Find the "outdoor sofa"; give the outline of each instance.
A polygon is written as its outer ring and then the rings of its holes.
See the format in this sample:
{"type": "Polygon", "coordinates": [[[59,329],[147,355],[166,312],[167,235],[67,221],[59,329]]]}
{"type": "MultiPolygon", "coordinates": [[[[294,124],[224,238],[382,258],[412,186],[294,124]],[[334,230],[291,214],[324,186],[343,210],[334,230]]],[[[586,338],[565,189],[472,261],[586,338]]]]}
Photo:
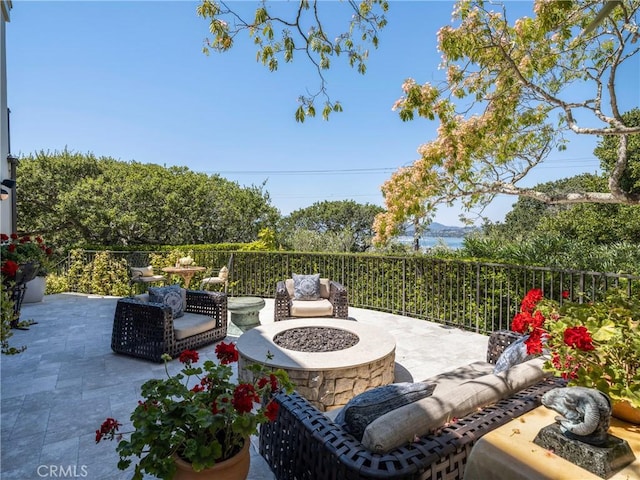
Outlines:
{"type": "Polygon", "coordinates": [[[183,313],[179,318],[175,318],[174,311],[169,304],[150,301],[149,293],[119,299],[116,306],[113,325],[111,347],[114,352],[147,359],[157,362],[162,362],[162,355],[166,353],[175,358],[185,349],[195,349],[225,339],[227,332],[227,294],[220,292],[210,292],[178,289],[183,299],[183,313]]]}
{"type": "Polygon", "coordinates": [[[539,406],[542,395],[550,389],[564,385],[564,381],[549,376],[541,370],[541,358],[528,360],[498,375],[488,372],[488,365],[493,365],[506,347],[519,337],[512,332],[503,331],[492,334],[488,341],[487,362],[478,362],[423,381],[437,383],[442,380],[446,385],[442,394],[438,393],[439,384],[430,396],[391,411],[369,424],[361,442],[296,392],[289,395],[280,392],[274,397],[280,406],[276,422],[263,424],[260,429],[260,452],[279,480],[415,479],[448,480],[462,479],[467,459],[473,446],[480,437],[513,419],[539,406]],[[420,419],[428,417],[429,408],[437,409],[447,405],[452,405],[452,414],[440,425],[420,434],[415,433],[416,424],[425,423],[420,419]],[[386,431],[392,438],[404,434],[406,441],[380,452],[364,441],[376,442],[375,435],[367,437],[367,431],[377,424],[382,427],[381,442],[395,441],[384,436],[386,431]],[[463,391],[475,388],[477,406],[462,398],[463,391]],[[530,373],[536,369],[540,370],[528,379],[519,379],[520,371],[530,373]],[[480,398],[496,386],[495,399],[480,398]],[[514,383],[499,380],[513,376],[514,383]]]}

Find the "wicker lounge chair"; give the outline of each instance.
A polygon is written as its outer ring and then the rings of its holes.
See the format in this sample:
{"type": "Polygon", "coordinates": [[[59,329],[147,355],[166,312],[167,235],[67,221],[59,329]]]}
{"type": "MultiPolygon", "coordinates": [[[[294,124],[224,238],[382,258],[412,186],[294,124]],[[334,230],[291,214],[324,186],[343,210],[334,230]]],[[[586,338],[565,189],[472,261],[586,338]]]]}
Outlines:
{"type": "MultiPolygon", "coordinates": [[[[467,459],[475,442],[483,435],[517,417],[539,406],[541,397],[546,391],[565,384],[561,380],[549,377],[506,398],[454,421],[436,432],[419,437],[416,441],[383,454],[374,453],[295,392],[290,395],[279,393],[275,398],[280,406],[277,421],[262,425],[260,431],[260,453],[266,460],[278,479],[315,480],[388,479],[453,480],[462,479],[467,459]]],[[[489,343],[487,358],[488,363],[495,363],[501,351],[516,338],[511,332],[493,333],[489,343]]]]}
{"type": "Polygon", "coordinates": [[[317,301],[295,300],[293,290],[293,279],[289,279],[277,282],[274,307],[274,321],[279,321],[292,318],[311,317],[328,317],[345,319],[348,318],[348,298],[347,289],[339,283],[325,278],[320,278],[320,297],[317,301]]]}
{"type": "Polygon", "coordinates": [[[162,363],[161,357],[165,352],[176,358],[184,349],[195,349],[225,338],[227,331],[227,296],[223,293],[186,290],[185,317],[174,320],[171,308],[160,303],[151,303],[142,299],[143,295],[119,299],[116,306],[113,326],[111,346],[113,351],[162,363]],[[188,329],[197,333],[189,335],[188,329]]]}

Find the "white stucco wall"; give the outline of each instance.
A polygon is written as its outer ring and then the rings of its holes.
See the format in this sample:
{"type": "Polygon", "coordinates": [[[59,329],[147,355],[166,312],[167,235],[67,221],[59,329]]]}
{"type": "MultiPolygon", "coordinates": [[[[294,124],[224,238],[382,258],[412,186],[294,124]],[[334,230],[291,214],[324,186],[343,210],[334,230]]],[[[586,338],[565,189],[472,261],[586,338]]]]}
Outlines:
{"type": "MultiPolygon", "coordinates": [[[[6,48],[6,25],[9,20],[9,12],[11,8],[11,1],[7,0],[0,0],[0,98],[0,180],[9,179],[10,175],[9,165],[7,161],[9,143],[8,118],[7,83],[6,48]]],[[[10,198],[4,201],[0,201],[0,232],[5,233],[10,233],[15,231],[12,221],[12,212],[11,208],[13,192],[10,192],[10,198]]]]}

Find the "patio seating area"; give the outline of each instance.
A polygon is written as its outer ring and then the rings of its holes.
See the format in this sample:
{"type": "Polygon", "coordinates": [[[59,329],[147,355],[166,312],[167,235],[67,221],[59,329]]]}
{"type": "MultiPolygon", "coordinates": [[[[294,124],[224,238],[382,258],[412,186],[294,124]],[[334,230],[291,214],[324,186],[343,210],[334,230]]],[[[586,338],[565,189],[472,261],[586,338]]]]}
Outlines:
{"type": "MultiPolygon", "coordinates": [[[[150,378],[160,378],[165,374],[163,365],[124,355],[115,354],[111,349],[111,334],[117,298],[74,294],[46,295],[44,302],[23,305],[21,319],[39,322],[26,331],[15,330],[10,342],[14,346],[27,345],[27,351],[15,356],[3,356],[1,364],[1,381],[2,395],[1,418],[2,479],[38,478],[63,469],[93,479],[130,479],[133,468],[124,472],[117,469],[118,456],[115,451],[116,442],[95,444],[95,431],[106,417],[115,417],[127,426],[129,415],[138,402],[140,385],[150,378]]],[[[360,322],[381,328],[396,340],[395,382],[419,380],[486,358],[487,337],[421,320],[369,310],[349,308],[349,316],[360,322]]],[[[250,480],[275,479],[274,475],[258,453],[257,438],[253,438],[250,480]]],[[[266,299],[266,305],[260,312],[261,324],[274,322],[274,299],[266,299]]],[[[215,359],[214,344],[198,349],[202,359],[215,359]]],[[[236,340],[241,331],[230,323],[226,340],[236,340]]],[[[179,369],[179,363],[174,360],[170,368],[179,369]]]]}

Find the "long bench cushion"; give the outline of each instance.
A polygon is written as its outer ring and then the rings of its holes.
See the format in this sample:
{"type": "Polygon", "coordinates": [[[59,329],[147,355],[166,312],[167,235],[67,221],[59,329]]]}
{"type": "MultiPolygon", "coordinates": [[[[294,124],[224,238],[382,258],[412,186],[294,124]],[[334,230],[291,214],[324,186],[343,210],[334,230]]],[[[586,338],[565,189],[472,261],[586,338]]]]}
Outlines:
{"type": "MultiPolygon", "coordinates": [[[[465,381],[477,378],[492,373],[495,366],[487,362],[479,361],[445,372],[441,373],[420,381],[420,383],[433,386],[431,394],[442,395],[447,391],[459,385],[465,381]]],[[[340,407],[329,411],[323,412],[326,417],[335,422],[336,419],[344,407],[340,407]]]]}
{"type": "Polygon", "coordinates": [[[329,300],[325,299],[322,299],[313,301],[296,300],[292,300],[292,302],[290,310],[291,316],[298,317],[314,317],[331,316],[333,313],[333,307],[329,300]]]}
{"type": "Polygon", "coordinates": [[[491,373],[464,381],[455,387],[450,385],[445,388],[443,384],[436,388],[433,395],[396,409],[374,420],[365,430],[362,441],[363,445],[370,450],[379,453],[385,453],[393,449],[411,442],[413,438],[425,435],[455,418],[461,418],[480,408],[496,402],[536,383],[549,374],[542,371],[543,358],[536,358],[515,366],[504,372],[497,374],[491,373]]]}
{"type": "Polygon", "coordinates": [[[445,392],[460,385],[464,382],[470,380],[489,374],[493,373],[494,365],[483,361],[477,361],[450,371],[444,372],[429,378],[420,381],[422,382],[435,385],[435,389],[432,395],[441,395],[445,392]]]}
{"type": "Polygon", "coordinates": [[[174,319],[173,323],[175,336],[179,340],[217,328],[215,319],[205,315],[190,313],[186,313],[178,319],[174,319]]]}

